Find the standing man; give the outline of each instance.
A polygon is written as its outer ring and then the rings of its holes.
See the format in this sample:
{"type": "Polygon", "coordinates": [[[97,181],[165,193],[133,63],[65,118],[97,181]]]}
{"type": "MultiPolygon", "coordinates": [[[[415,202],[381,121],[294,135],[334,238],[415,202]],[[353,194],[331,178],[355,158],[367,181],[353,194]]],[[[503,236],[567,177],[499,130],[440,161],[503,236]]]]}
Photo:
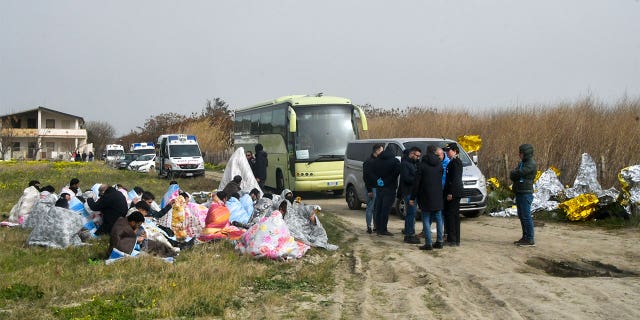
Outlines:
{"type": "Polygon", "coordinates": [[[533,158],[534,150],[532,144],[523,144],[519,146],[519,157],[521,160],[518,165],[510,174],[510,178],[513,183],[512,188],[515,194],[518,217],[519,217],[522,229],[522,238],[513,243],[518,246],[535,246],[534,235],[534,228],[531,213],[531,206],[533,199],[533,182],[535,178],[537,170],[537,166],[533,158]]]}
{"type": "Polygon", "coordinates": [[[400,164],[394,153],[389,149],[384,149],[372,166],[372,171],[375,178],[376,191],[375,202],[375,210],[377,234],[381,236],[394,236],[387,228],[389,214],[395,198],[397,189],[397,182],[400,171],[400,164]]]}
{"type": "MultiPolygon", "coordinates": [[[[447,172],[446,173],[447,167],[447,166],[450,160],[443,149],[444,148],[438,148],[436,152],[437,155],[441,162],[443,170],[442,183],[442,187],[444,191],[447,172]]],[[[446,222],[446,218],[444,217],[442,218],[445,220],[444,227],[444,231],[443,238],[446,242],[447,241],[448,231],[448,226],[446,222]]],[[[445,200],[445,206],[446,204],[446,195],[443,195],[443,196],[445,200]]]]}
{"type": "Polygon", "coordinates": [[[443,245],[443,223],[442,219],[443,199],[443,193],[441,181],[443,170],[439,159],[436,153],[437,147],[430,144],[427,148],[424,156],[419,164],[410,204],[414,205],[416,199],[422,211],[422,215],[423,229],[425,233],[426,243],[418,248],[422,250],[431,250],[434,248],[442,249],[443,245]],[[437,236],[437,242],[432,246],[431,227],[431,221],[436,220],[437,236]]]}
{"type": "Polygon", "coordinates": [[[445,200],[444,204],[445,212],[445,230],[447,230],[447,243],[451,246],[460,246],[460,217],[459,213],[460,201],[463,195],[463,184],[462,180],[463,166],[461,161],[458,156],[459,154],[459,148],[456,142],[451,142],[444,149],[447,153],[447,155],[450,160],[445,171],[446,179],[444,189],[445,200]]]}
{"type": "Polygon", "coordinates": [[[367,233],[371,234],[375,230],[376,231],[377,220],[374,216],[375,211],[376,191],[376,180],[377,178],[373,172],[373,165],[376,160],[383,150],[384,146],[381,144],[374,144],[372,148],[372,152],[368,159],[363,162],[363,180],[365,184],[367,195],[366,217],[367,233]],[[371,227],[372,219],[374,224],[374,229],[373,231],[371,227]]]}
{"type": "Polygon", "coordinates": [[[268,162],[267,153],[263,150],[264,148],[262,144],[255,144],[255,168],[254,175],[261,189],[264,190],[264,184],[266,180],[267,176],[267,170],[268,162]]]}
{"type": "Polygon", "coordinates": [[[421,150],[415,146],[408,150],[408,154],[402,158],[401,165],[399,191],[399,195],[404,199],[405,205],[405,214],[404,243],[419,244],[420,240],[415,236],[415,223],[416,203],[409,204],[410,201],[417,170],[417,165],[421,156],[421,150]]]}

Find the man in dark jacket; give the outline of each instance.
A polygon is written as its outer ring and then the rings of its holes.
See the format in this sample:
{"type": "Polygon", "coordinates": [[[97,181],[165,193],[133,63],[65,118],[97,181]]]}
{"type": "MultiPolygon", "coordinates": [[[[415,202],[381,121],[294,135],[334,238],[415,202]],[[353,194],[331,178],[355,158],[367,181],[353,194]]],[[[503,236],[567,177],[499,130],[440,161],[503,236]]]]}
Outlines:
{"type": "Polygon", "coordinates": [[[422,220],[426,241],[425,245],[419,247],[422,250],[432,250],[432,248],[443,248],[443,222],[441,212],[443,208],[443,198],[442,179],[443,170],[441,163],[436,153],[437,148],[433,145],[429,145],[426,150],[424,156],[419,164],[416,176],[413,190],[410,205],[414,205],[416,199],[422,211],[422,220]],[[437,242],[432,246],[431,232],[430,228],[432,220],[436,220],[437,236],[437,242]]]}
{"type": "Polygon", "coordinates": [[[405,205],[405,213],[404,242],[414,244],[419,244],[420,240],[415,235],[415,220],[416,206],[414,202],[413,206],[409,204],[417,170],[417,165],[421,156],[421,150],[415,146],[407,150],[407,154],[402,159],[401,164],[400,181],[398,190],[399,198],[404,199],[405,205]]]}
{"type": "Polygon", "coordinates": [[[229,195],[240,192],[241,188],[240,183],[241,185],[242,177],[239,175],[233,176],[233,180],[229,181],[229,183],[224,187],[222,191],[229,195]]]}
{"type": "Polygon", "coordinates": [[[389,214],[396,196],[397,182],[400,171],[400,162],[395,158],[395,154],[389,149],[385,149],[379,156],[377,160],[372,163],[372,172],[375,179],[376,191],[375,210],[377,234],[379,235],[394,236],[387,228],[389,214]]]}
{"type": "Polygon", "coordinates": [[[109,233],[110,235],[110,245],[108,250],[108,254],[111,254],[112,249],[117,249],[126,254],[131,254],[134,249],[136,244],[142,241],[142,237],[137,237],[136,231],[142,224],[144,221],[144,217],[140,212],[136,211],[127,217],[119,217],[114,223],[109,233]]]}
{"type": "Polygon", "coordinates": [[[264,184],[266,180],[267,176],[267,172],[268,160],[267,153],[263,150],[264,148],[262,144],[255,144],[255,156],[254,175],[261,189],[264,190],[264,184]]]}
{"type": "Polygon", "coordinates": [[[364,181],[367,193],[367,202],[365,218],[366,218],[367,229],[367,233],[371,234],[373,231],[371,227],[372,221],[373,219],[374,228],[377,232],[376,224],[377,226],[377,222],[374,216],[375,210],[376,188],[376,181],[377,177],[373,173],[373,164],[380,154],[382,153],[384,146],[383,144],[374,144],[372,148],[372,152],[368,159],[363,162],[363,181],[364,181]]]}
{"type": "Polygon", "coordinates": [[[105,184],[104,184],[99,187],[100,198],[96,201],[90,198],[86,201],[92,211],[99,211],[102,213],[103,221],[101,225],[96,232],[96,234],[110,234],[112,227],[117,219],[120,217],[125,217],[128,210],[125,196],[114,188],[105,184]]]}
{"type": "Polygon", "coordinates": [[[512,189],[515,193],[517,210],[518,216],[520,220],[522,229],[522,238],[514,243],[519,246],[535,246],[534,235],[534,228],[531,213],[531,206],[533,199],[533,184],[537,171],[537,166],[533,158],[534,150],[532,144],[523,144],[519,146],[519,156],[521,160],[518,165],[510,174],[510,178],[513,182],[512,189]]]}
{"type": "Polygon", "coordinates": [[[463,165],[458,156],[459,154],[459,147],[454,141],[443,148],[450,160],[446,168],[446,177],[444,189],[444,194],[445,198],[444,209],[445,222],[447,233],[447,243],[451,246],[460,246],[460,218],[459,214],[460,200],[464,194],[462,178],[463,169],[463,165]]]}

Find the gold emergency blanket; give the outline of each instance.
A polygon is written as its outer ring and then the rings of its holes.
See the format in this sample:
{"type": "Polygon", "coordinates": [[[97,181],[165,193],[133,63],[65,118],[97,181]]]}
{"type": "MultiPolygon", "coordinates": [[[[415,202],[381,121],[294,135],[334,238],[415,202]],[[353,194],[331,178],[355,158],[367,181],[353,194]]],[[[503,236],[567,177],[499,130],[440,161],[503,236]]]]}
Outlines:
{"type": "Polygon", "coordinates": [[[559,207],[566,213],[567,217],[570,221],[584,221],[589,220],[595,211],[597,210],[599,201],[597,196],[593,194],[581,194],[576,197],[566,201],[559,204],[559,207]]]}
{"type": "Polygon", "coordinates": [[[482,146],[482,140],[480,136],[478,135],[464,135],[459,137],[458,136],[457,141],[462,147],[466,152],[475,152],[480,150],[482,146]]]}

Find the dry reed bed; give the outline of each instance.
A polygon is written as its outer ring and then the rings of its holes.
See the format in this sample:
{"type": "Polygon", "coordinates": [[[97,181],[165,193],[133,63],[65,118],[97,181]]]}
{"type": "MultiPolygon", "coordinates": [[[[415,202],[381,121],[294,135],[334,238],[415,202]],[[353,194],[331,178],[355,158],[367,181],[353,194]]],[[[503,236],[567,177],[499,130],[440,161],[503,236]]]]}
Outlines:
{"type": "Polygon", "coordinates": [[[607,105],[588,98],[578,102],[558,104],[554,106],[541,105],[489,111],[436,111],[432,109],[411,108],[403,112],[379,112],[369,117],[369,131],[363,133],[362,138],[413,137],[443,137],[455,139],[462,135],[480,135],[483,141],[482,149],[478,153],[480,167],[487,177],[497,177],[504,182],[507,178],[506,167],[510,169],[516,165],[518,160],[518,146],[523,143],[534,144],[536,160],[541,171],[552,165],[560,169],[562,183],[572,185],[583,153],[587,153],[597,162],[600,173],[598,178],[604,189],[613,186],[618,188],[617,175],[620,169],[631,165],[640,164],[640,128],[640,99],[624,99],[613,105],[607,105]]]}

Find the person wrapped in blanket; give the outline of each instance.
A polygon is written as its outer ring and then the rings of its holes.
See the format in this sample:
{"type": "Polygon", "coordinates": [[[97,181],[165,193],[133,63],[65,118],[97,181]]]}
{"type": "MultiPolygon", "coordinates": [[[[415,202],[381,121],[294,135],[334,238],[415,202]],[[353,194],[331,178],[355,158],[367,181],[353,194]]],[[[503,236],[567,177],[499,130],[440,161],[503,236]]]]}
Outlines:
{"type": "Polygon", "coordinates": [[[237,240],[243,234],[244,230],[235,226],[230,224],[229,220],[231,215],[230,210],[226,207],[225,202],[229,199],[227,195],[224,191],[218,191],[213,197],[211,205],[209,207],[205,221],[205,225],[197,240],[205,242],[222,239],[237,240]]]}
{"type": "Polygon", "coordinates": [[[163,243],[148,238],[143,230],[139,235],[137,232],[145,221],[143,214],[137,210],[125,217],[119,217],[114,224],[111,230],[110,237],[109,255],[114,248],[130,255],[135,250],[141,251],[164,257],[171,257],[176,255],[177,251],[163,243]]]}
{"type": "Polygon", "coordinates": [[[286,212],[283,211],[284,219],[289,229],[291,234],[295,239],[313,247],[320,247],[329,250],[337,250],[337,246],[329,243],[327,233],[316,214],[322,209],[316,205],[304,205],[299,199],[292,202],[293,194],[290,190],[286,189],[281,193],[281,198],[277,204],[279,208],[282,207],[282,203],[287,202],[286,212]]]}
{"type": "Polygon", "coordinates": [[[296,240],[290,233],[286,223],[283,218],[282,213],[287,211],[287,202],[282,202],[278,210],[273,211],[269,214],[260,218],[258,222],[250,227],[241,237],[236,245],[236,249],[243,253],[249,254],[257,258],[267,258],[275,260],[281,260],[296,259],[301,257],[311,248],[306,244],[296,240]]]}
{"type": "Polygon", "coordinates": [[[151,210],[149,204],[144,201],[138,201],[133,208],[129,209],[127,216],[136,211],[140,212],[145,219],[142,225],[136,231],[137,236],[144,236],[145,238],[142,246],[143,250],[152,253],[157,249],[162,252],[157,255],[161,255],[164,250],[163,246],[177,253],[181,250],[191,248],[194,242],[179,242],[171,238],[174,236],[168,234],[164,229],[157,225],[155,218],[148,216],[151,210]],[[150,247],[147,240],[152,240],[161,244],[160,249],[154,244],[150,247]]]}

